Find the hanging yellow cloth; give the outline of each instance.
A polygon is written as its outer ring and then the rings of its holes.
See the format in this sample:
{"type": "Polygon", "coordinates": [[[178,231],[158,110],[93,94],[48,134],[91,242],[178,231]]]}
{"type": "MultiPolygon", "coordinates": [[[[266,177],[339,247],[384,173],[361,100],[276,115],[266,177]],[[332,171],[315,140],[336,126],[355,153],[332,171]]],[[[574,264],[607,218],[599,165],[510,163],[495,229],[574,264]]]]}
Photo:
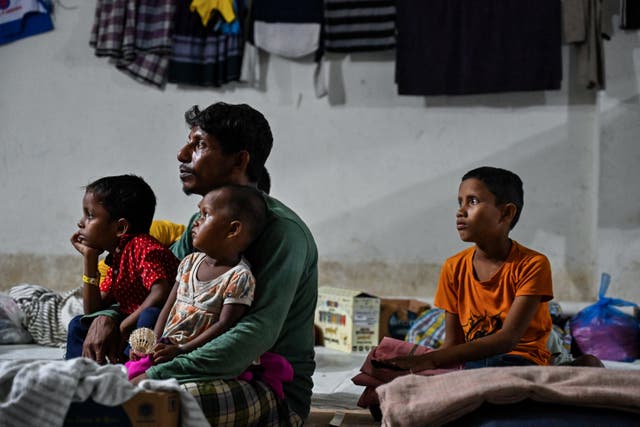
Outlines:
{"type": "Polygon", "coordinates": [[[202,24],[206,27],[214,10],[218,10],[226,22],[229,23],[233,22],[236,18],[233,6],[233,0],[191,0],[190,9],[192,12],[197,11],[201,18],[202,24]]]}

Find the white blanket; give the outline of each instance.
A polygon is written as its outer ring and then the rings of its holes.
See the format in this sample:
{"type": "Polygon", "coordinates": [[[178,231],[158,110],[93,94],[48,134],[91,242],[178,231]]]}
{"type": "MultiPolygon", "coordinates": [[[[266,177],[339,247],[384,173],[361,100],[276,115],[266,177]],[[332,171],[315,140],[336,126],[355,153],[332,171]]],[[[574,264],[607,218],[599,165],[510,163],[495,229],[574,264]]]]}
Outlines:
{"type": "Polygon", "coordinates": [[[97,403],[109,406],[116,406],[128,400],[143,389],[150,390],[179,391],[181,399],[181,423],[183,427],[200,426],[209,426],[196,400],[174,380],[146,380],[141,382],[139,387],[132,385],[128,380],[122,365],[110,365],[102,366],[87,358],[78,358],[66,361],[36,361],[32,362],[16,361],[0,362],[0,425],[8,427],[40,426],[62,426],[71,402],[84,401],[90,397],[97,403]]]}
{"type": "Polygon", "coordinates": [[[413,426],[420,425],[439,426],[455,420],[481,406],[483,402],[498,404],[513,403],[528,399],[544,402],[590,407],[607,408],[632,412],[640,414],[640,370],[621,370],[587,367],[527,366],[523,367],[507,367],[466,370],[428,377],[417,375],[403,376],[377,388],[383,415],[382,424],[386,426],[413,426]]]}

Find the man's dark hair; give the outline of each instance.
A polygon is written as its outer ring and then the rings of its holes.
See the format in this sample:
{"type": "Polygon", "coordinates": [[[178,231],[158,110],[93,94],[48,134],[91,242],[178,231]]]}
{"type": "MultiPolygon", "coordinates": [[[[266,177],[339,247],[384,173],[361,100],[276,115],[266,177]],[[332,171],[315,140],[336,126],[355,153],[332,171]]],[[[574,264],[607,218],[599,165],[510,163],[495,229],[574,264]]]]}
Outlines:
{"type": "Polygon", "coordinates": [[[226,190],[230,193],[225,206],[230,216],[235,219],[238,219],[247,227],[251,243],[257,238],[264,228],[266,223],[266,205],[261,192],[255,187],[231,184],[219,188],[218,190],[226,190]]]}
{"type": "Polygon", "coordinates": [[[268,122],[263,114],[246,104],[230,104],[219,102],[209,106],[201,111],[198,106],[194,106],[185,113],[185,121],[192,128],[196,126],[216,138],[225,154],[231,154],[245,150],[249,153],[250,159],[247,168],[247,174],[250,181],[256,183],[264,181],[266,172],[265,163],[273,146],[273,136],[268,122]]]}
{"type": "Polygon", "coordinates": [[[128,234],[149,233],[155,210],[156,200],[153,190],[141,177],[133,175],[120,175],[100,178],[86,186],[85,191],[91,192],[108,213],[113,221],[123,218],[127,219],[130,225],[128,234]]]}
{"type": "Polygon", "coordinates": [[[514,228],[518,221],[523,208],[523,184],[519,176],[512,172],[504,169],[494,167],[484,166],[472,170],[468,172],[462,177],[462,181],[467,179],[474,178],[484,183],[487,188],[495,197],[497,205],[512,203],[516,206],[517,210],[510,225],[510,229],[514,228]]]}

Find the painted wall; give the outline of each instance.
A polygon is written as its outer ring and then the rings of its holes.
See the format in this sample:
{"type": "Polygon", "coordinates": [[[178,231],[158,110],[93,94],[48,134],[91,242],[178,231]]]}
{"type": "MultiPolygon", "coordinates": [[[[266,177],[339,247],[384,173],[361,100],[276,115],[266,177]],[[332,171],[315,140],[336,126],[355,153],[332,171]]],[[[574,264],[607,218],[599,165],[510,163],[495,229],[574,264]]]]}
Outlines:
{"type": "Polygon", "coordinates": [[[81,213],[82,186],[103,175],[133,172],[146,178],[159,197],[156,217],[185,223],[199,200],[182,195],[175,156],[187,133],[182,113],[193,104],[205,106],[217,101],[248,103],[266,114],[275,136],[274,149],[267,165],[272,175],[273,195],[287,202],[308,223],[317,240],[321,259],[321,285],[362,288],[381,295],[433,296],[441,261],[466,246],[458,238],[453,224],[460,175],[472,167],[488,164],[515,170],[525,182],[525,210],[512,237],[548,255],[554,271],[554,285],[558,299],[583,301],[595,299],[600,271],[613,274],[611,295],[640,302],[640,199],[637,194],[640,126],[639,113],[640,44],[638,32],[617,32],[606,46],[608,90],[597,96],[575,85],[571,52],[564,50],[565,80],[560,91],[453,97],[401,97],[395,94],[393,54],[328,56],[329,97],[317,99],[313,90],[314,63],[261,55],[263,79],[258,88],[239,83],[216,89],[168,86],[163,91],[140,84],[94,55],[88,41],[96,1],[75,1],[75,9],[57,8],[54,31],[0,47],[0,201],[0,289],[25,281],[63,290],[76,286],[83,265],[68,241],[81,213]]]}

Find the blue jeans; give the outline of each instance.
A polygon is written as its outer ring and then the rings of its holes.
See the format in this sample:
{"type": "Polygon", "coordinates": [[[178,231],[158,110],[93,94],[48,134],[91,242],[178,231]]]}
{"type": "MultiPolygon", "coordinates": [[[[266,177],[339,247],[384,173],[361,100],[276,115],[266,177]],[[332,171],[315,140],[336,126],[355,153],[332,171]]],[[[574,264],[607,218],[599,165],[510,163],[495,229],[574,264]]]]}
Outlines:
{"type": "MultiPolygon", "coordinates": [[[[83,344],[93,319],[82,322],[83,314],[73,318],[70,322],[68,327],[66,352],[65,359],[70,359],[82,356],[83,344]]],[[[146,327],[154,330],[156,321],[160,313],[160,308],[154,307],[149,307],[142,311],[139,316],[136,325],[137,328],[146,327]]],[[[128,344],[123,354],[129,355],[130,346],[128,344]]]]}
{"type": "Polygon", "coordinates": [[[536,363],[523,357],[509,354],[501,354],[482,359],[464,363],[464,369],[475,369],[487,367],[523,366],[537,365],[536,363]]]}

